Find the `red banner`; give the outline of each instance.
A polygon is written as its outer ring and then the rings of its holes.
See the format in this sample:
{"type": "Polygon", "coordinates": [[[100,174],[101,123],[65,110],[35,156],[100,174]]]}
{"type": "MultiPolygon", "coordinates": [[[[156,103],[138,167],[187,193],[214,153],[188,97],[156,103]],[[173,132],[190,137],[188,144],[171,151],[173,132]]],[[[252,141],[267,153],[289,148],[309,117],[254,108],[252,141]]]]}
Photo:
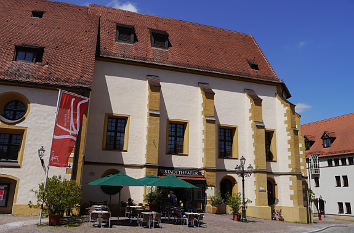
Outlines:
{"type": "Polygon", "coordinates": [[[69,157],[74,147],[79,131],[81,125],[82,117],[86,109],[88,102],[88,98],[71,93],[62,91],[61,93],[60,102],[57,111],[57,117],[55,125],[50,158],[50,166],[63,167],[67,167],[69,157]]]}

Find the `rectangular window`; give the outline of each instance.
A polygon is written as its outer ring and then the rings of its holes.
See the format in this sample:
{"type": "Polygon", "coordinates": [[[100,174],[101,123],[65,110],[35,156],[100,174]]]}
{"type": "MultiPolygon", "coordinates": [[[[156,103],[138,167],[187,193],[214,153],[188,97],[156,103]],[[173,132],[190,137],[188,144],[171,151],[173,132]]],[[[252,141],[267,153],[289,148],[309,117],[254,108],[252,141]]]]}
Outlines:
{"type": "Polygon", "coordinates": [[[343,214],[344,213],[343,204],[342,202],[338,202],[338,212],[339,214],[343,214]]]}
{"type": "Polygon", "coordinates": [[[162,31],[152,31],[151,34],[151,43],[152,47],[166,49],[168,49],[170,45],[169,41],[169,37],[167,33],[162,31]]]}
{"type": "Polygon", "coordinates": [[[345,165],[347,165],[346,160],[346,158],[342,158],[341,160],[342,166],[345,165]]]}
{"type": "Polygon", "coordinates": [[[328,163],[328,167],[332,167],[333,165],[333,160],[332,159],[328,159],[327,161],[328,163]]]}
{"type": "Polygon", "coordinates": [[[129,43],[133,44],[132,43],[136,42],[136,38],[135,31],[133,26],[129,26],[117,25],[116,40],[116,41],[120,42],[129,43]]]}
{"type": "Polygon", "coordinates": [[[106,114],[105,122],[104,139],[103,149],[108,150],[110,150],[127,151],[128,135],[128,126],[129,118],[128,116],[124,116],[112,114],[106,114]]]}
{"type": "Polygon", "coordinates": [[[354,157],[349,157],[348,160],[349,165],[354,165],[353,158],[354,157]]]}
{"type": "Polygon", "coordinates": [[[17,162],[20,148],[21,148],[22,140],[22,134],[1,133],[0,133],[0,161],[3,162],[17,162]]]}
{"type": "Polygon", "coordinates": [[[10,186],[9,184],[1,183],[0,184],[0,207],[6,207],[7,205],[8,198],[9,194],[10,186]]]}
{"type": "Polygon", "coordinates": [[[348,202],[345,203],[346,209],[346,214],[351,214],[352,213],[351,210],[351,204],[348,202]]]}
{"type": "Polygon", "coordinates": [[[15,56],[14,60],[17,61],[22,61],[34,63],[38,62],[42,62],[44,48],[34,47],[16,46],[15,49],[15,56]]]}
{"type": "Polygon", "coordinates": [[[339,166],[339,159],[334,159],[335,165],[335,166],[339,166]]]}
{"type": "Polygon", "coordinates": [[[340,176],[335,176],[336,182],[336,187],[341,187],[341,183],[340,176]]]}
{"type": "Polygon", "coordinates": [[[233,130],[230,128],[219,128],[219,156],[222,158],[232,158],[232,154],[233,148],[232,146],[233,142],[233,130]]]}
{"type": "Polygon", "coordinates": [[[275,161],[275,151],[276,153],[275,138],[274,131],[267,131],[269,130],[265,131],[265,147],[266,157],[266,161],[275,161]]]}
{"type": "Polygon", "coordinates": [[[329,137],[325,137],[324,139],[323,137],[323,148],[327,148],[331,146],[331,141],[329,137]]]}
{"type": "Polygon", "coordinates": [[[168,154],[184,154],[184,148],[185,134],[186,124],[184,123],[169,123],[168,136],[168,154]]]}
{"type": "Polygon", "coordinates": [[[32,11],[32,17],[37,18],[42,18],[44,13],[43,11],[32,11]]]}
{"type": "Polygon", "coordinates": [[[319,187],[319,177],[314,177],[315,185],[315,187],[319,187]]]}
{"type": "Polygon", "coordinates": [[[345,176],[342,176],[343,182],[343,187],[348,187],[348,178],[345,174],[345,176]]]}

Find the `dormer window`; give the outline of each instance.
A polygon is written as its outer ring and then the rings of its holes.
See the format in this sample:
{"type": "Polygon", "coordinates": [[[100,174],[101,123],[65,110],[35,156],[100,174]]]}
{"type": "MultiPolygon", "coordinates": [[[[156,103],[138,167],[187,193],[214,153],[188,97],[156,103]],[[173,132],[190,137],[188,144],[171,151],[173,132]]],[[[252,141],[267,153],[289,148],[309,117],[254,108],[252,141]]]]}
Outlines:
{"type": "Polygon", "coordinates": [[[309,139],[307,136],[304,136],[305,140],[305,150],[309,150],[314,143],[314,141],[309,139]]]}
{"type": "Polygon", "coordinates": [[[44,51],[44,48],[38,47],[17,46],[16,46],[15,49],[15,53],[14,60],[17,61],[32,62],[30,63],[42,62],[43,55],[44,51]]]}
{"type": "Polygon", "coordinates": [[[132,44],[137,41],[137,40],[134,28],[133,26],[117,25],[116,41],[119,42],[128,43],[132,44]]]}
{"type": "Polygon", "coordinates": [[[151,31],[151,46],[155,48],[167,49],[172,45],[169,42],[169,36],[166,32],[162,31],[151,31]]]}
{"type": "Polygon", "coordinates": [[[335,138],[336,137],[332,137],[328,132],[325,132],[321,138],[323,141],[323,148],[327,148],[331,147],[331,145],[333,142],[335,138]]]}
{"type": "Polygon", "coordinates": [[[44,11],[32,11],[32,17],[35,18],[42,18],[44,13],[44,11]]]}
{"type": "Polygon", "coordinates": [[[249,65],[251,69],[255,70],[259,70],[259,68],[258,64],[249,62],[249,65]]]}

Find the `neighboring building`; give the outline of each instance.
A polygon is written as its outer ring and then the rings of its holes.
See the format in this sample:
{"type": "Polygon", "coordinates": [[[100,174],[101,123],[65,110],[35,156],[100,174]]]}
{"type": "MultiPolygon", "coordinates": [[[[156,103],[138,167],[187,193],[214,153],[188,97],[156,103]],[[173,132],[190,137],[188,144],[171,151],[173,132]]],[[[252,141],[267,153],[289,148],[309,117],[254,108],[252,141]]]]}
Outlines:
{"type": "MultiPolygon", "coordinates": [[[[30,1],[10,0],[1,2],[0,17],[0,49],[1,53],[0,60],[0,213],[27,214],[37,214],[38,210],[28,208],[28,201],[35,201],[35,194],[30,190],[38,188],[38,184],[44,181],[45,175],[38,156],[38,149],[43,145],[46,151],[44,159],[47,164],[54,126],[58,87],[81,94],[88,95],[93,78],[93,70],[98,24],[96,19],[88,15],[88,8],[63,3],[43,1],[30,1]],[[75,20],[70,17],[75,15],[75,20]]],[[[71,176],[72,168],[62,168],[50,167],[49,176],[56,175],[61,175],[66,178],[76,178],[80,180],[80,172],[71,176]]],[[[78,147],[75,155],[78,157],[78,147]]]]}
{"type": "MultiPolygon", "coordinates": [[[[6,118],[5,108],[12,99],[22,101],[20,97],[7,100],[1,97],[1,128],[16,127],[27,127],[27,134],[21,138],[23,154],[23,163],[16,168],[4,168],[10,161],[1,167],[1,182],[13,183],[14,190],[11,194],[14,200],[12,213],[28,213],[24,206],[34,197],[30,190],[45,178],[36,152],[42,144],[49,150],[54,116],[57,87],[71,89],[90,97],[89,108],[84,118],[80,137],[77,143],[73,160],[74,169],[51,169],[50,175],[72,173],[71,178],[82,184],[85,204],[91,201],[111,201],[112,206],[119,204],[119,197],[124,200],[131,196],[136,202],[143,202],[145,187],[124,187],[119,195],[108,196],[116,191],[86,184],[110,173],[121,172],[136,178],[152,174],[160,176],[174,174],[201,188],[193,190],[175,190],[178,198],[184,200],[186,208],[208,209],[209,200],[218,188],[222,194],[241,192],[241,179],[235,174],[235,168],[242,155],[255,169],[253,175],[246,179],[245,194],[252,201],[246,210],[249,216],[270,219],[272,208],[281,209],[286,221],[306,222],[307,216],[304,199],[306,167],[301,155],[305,151],[300,129],[300,116],[294,112],[295,106],[286,100],[290,94],[284,83],[278,78],[251,35],[183,21],[135,13],[94,5],[84,7],[61,3],[40,1],[35,4],[24,4],[25,1],[9,1],[2,16],[1,32],[8,37],[1,38],[0,50],[5,51],[6,56],[1,57],[1,92],[19,92],[31,105],[31,109],[25,105],[26,113],[22,122],[9,122],[6,118]],[[31,58],[31,54],[44,54],[39,60],[31,58]],[[31,16],[32,11],[42,12],[42,17],[31,16]],[[16,61],[18,53],[22,60],[27,60],[27,52],[29,62],[16,61]],[[18,28],[26,23],[26,30],[18,28]],[[76,15],[74,20],[67,16],[76,15]],[[8,33],[10,27],[14,33],[8,33]]],[[[24,135],[3,130],[6,135],[24,135]]],[[[24,109],[16,101],[16,109],[24,109]]],[[[1,155],[8,161],[9,155],[1,155]]]]}
{"type": "Polygon", "coordinates": [[[309,175],[311,182],[309,186],[313,191],[315,195],[315,200],[313,208],[314,212],[320,211],[322,214],[354,220],[353,208],[354,202],[354,147],[354,113],[302,125],[302,129],[305,140],[306,147],[307,167],[312,170],[309,175]]]}

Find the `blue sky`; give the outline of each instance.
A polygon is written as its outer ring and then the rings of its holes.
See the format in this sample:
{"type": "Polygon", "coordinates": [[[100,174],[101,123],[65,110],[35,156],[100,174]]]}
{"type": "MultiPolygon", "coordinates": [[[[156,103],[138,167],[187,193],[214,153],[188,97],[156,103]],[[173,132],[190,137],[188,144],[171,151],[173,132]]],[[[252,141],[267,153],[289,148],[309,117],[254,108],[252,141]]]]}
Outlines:
{"type": "Polygon", "coordinates": [[[354,63],[354,0],[292,0],[254,0],[250,1],[232,0],[209,1],[203,0],[163,0],[132,0],[128,1],[120,0],[91,0],[86,1],[72,0],[60,0],[66,2],[82,5],[90,3],[125,9],[142,13],[183,20],[228,29],[253,35],[278,76],[285,82],[293,96],[288,100],[297,105],[297,110],[302,116],[302,124],[354,112],[354,77],[353,73],[354,63]]]}

